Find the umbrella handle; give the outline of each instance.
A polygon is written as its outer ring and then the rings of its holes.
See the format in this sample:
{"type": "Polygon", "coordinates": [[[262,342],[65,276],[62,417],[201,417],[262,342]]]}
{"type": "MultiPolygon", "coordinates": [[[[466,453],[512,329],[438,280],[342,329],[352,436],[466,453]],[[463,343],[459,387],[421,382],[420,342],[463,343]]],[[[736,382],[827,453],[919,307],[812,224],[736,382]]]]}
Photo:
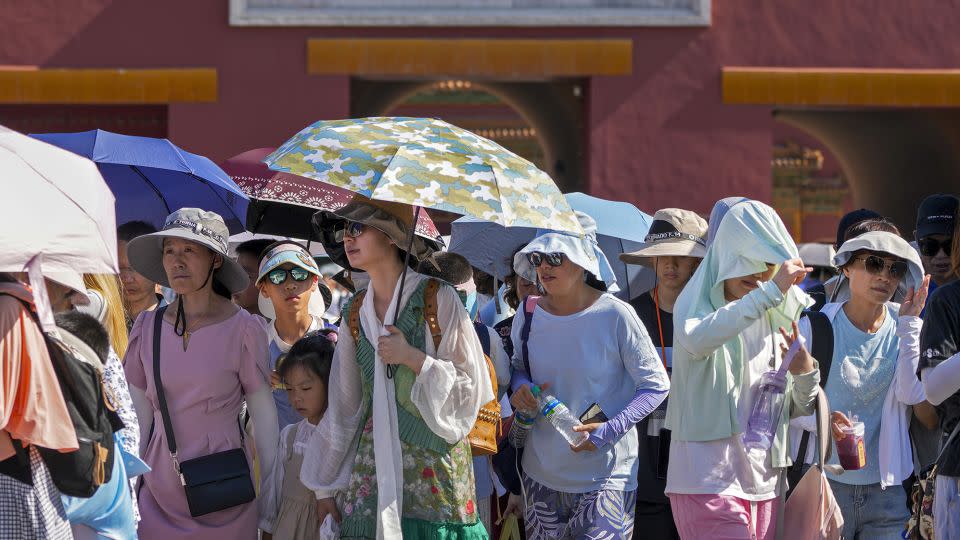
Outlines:
{"type": "MultiPolygon", "coordinates": [[[[392,324],[395,324],[400,314],[401,304],[405,282],[406,271],[409,264],[410,254],[413,247],[414,237],[415,232],[421,210],[421,206],[415,206],[413,224],[408,232],[407,245],[405,252],[403,269],[400,278],[400,282],[397,294],[394,316],[392,324]]],[[[386,367],[386,373],[388,378],[392,380],[397,366],[391,364],[386,367]]]]}

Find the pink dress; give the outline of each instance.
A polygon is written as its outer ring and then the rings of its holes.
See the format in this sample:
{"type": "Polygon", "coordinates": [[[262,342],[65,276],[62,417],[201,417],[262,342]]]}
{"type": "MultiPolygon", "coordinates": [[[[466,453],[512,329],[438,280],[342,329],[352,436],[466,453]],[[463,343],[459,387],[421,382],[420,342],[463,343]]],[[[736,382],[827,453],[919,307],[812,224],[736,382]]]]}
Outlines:
{"type": "MultiPolygon", "coordinates": [[[[164,321],[161,332],[161,372],[167,402],[178,447],[178,457],[182,461],[239,447],[242,443],[238,417],[245,394],[253,394],[269,383],[267,340],[264,323],[257,317],[241,309],[237,314],[222,322],[196,330],[190,338],[187,350],[183,351],[182,338],[176,335],[172,324],[164,321]]],[[[152,357],[154,312],[144,312],[137,320],[130,334],[130,343],[125,359],[125,371],[129,384],[145,391],[153,407],[153,426],[143,459],[153,470],[142,477],[139,504],[142,519],[139,525],[139,537],[144,540],[207,539],[216,538],[253,539],[257,537],[257,506],[254,502],[195,518],[190,516],[183,488],[169,454],[154,383],[152,357]]],[[[247,437],[245,450],[252,471],[252,440],[247,437]]]]}

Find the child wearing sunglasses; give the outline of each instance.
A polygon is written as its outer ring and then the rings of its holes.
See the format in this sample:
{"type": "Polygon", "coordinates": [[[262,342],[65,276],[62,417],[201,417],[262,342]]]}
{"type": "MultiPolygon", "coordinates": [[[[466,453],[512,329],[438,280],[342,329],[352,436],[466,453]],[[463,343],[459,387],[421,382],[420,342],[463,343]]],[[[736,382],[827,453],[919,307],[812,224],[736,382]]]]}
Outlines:
{"type": "MultiPolygon", "coordinates": [[[[914,464],[909,435],[911,407],[925,401],[924,390],[916,375],[919,358],[920,314],[926,301],[930,275],[925,276],[917,252],[899,235],[878,231],[863,234],[844,243],[833,260],[849,283],[850,298],[846,301],[826,304],[821,311],[831,320],[834,336],[834,352],[824,388],[832,410],[831,423],[833,437],[839,446],[848,435],[843,432],[856,421],[862,422],[865,464],[862,468],[846,471],[841,475],[827,474],[845,521],[844,538],[899,539],[909,517],[903,490],[898,487],[913,472],[914,464]],[[901,305],[890,301],[899,286],[907,291],[901,305]]],[[[801,325],[801,331],[810,340],[809,325],[801,325]]],[[[828,463],[839,464],[836,449],[828,463]]]]}
{"type": "MultiPolygon", "coordinates": [[[[323,282],[320,271],[315,261],[304,247],[294,242],[282,241],[267,247],[261,256],[257,282],[261,297],[260,304],[261,313],[272,319],[267,326],[270,358],[269,367],[275,372],[278,358],[289,351],[292,345],[309,332],[325,329],[335,329],[321,318],[326,309],[318,287],[323,282]]],[[[301,417],[291,405],[285,389],[274,373],[273,379],[274,387],[273,395],[277,408],[280,429],[300,421],[301,417]]]]}

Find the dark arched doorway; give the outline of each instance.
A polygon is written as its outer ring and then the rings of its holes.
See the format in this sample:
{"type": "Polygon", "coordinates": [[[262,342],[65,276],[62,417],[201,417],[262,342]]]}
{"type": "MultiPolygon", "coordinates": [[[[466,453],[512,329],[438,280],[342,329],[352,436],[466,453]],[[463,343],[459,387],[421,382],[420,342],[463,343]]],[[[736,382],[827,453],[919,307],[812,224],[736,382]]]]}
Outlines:
{"type": "Polygon", "coordinates": [[[775,112],[776,119],[799,129],[820,141],[838,161],[849,186],[853,206],[870,208],[894,220],[906,237],[912,236],[917,208],[923,198],[934,193],[960,193],[960,109],[865,109],[827,109],[815,110],[783,109],[775,112]]]}

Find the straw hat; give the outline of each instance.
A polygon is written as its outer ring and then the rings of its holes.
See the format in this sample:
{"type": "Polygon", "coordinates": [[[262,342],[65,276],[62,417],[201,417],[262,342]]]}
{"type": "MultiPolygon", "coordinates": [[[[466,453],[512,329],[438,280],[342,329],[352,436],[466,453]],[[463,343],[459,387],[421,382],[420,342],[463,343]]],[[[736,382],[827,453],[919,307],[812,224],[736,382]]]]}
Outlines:
{"type": "Polygon", "coordinates": [[[222,256],[223,265],[213,273],[213,280],[218,281],[232,293],[239,292],[248,286],[249,278],[241,266],[235,260],[228,256],[228,246],[229,232],[221,215],[196,208],[183,208],[169,215],[162,230],[158,232],[137,237],[129,242],[127,248],[131,266],[139,273],[155,283],[170,287],[168,279],[162,263],[163,238],[179,238],[195,242],[222,256]]]}
{"type": "Polygon", "coordinates": [[[705,238],[708,228],[707,222],[694,212],[675,208],[668,208],[657,211],[641,249],[632,252],[622,254],[618,257],[627,264],[636,264],[653,267],[652,258],[662,256],[684,256],[702,258],[706,255],[706,242],[705,238]]]}

